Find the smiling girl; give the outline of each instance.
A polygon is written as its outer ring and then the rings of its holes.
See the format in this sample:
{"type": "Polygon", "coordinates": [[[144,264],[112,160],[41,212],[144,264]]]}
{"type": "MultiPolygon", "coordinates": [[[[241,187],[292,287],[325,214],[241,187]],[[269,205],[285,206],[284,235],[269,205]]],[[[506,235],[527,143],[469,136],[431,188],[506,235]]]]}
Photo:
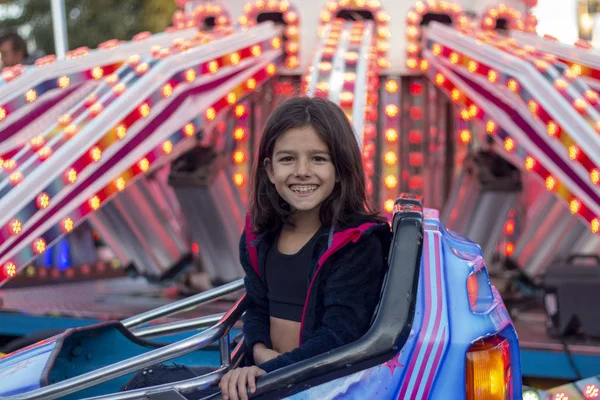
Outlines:
{"type": "Polygon", "coordinates": [[[294,98],[280,105],[268,119],[260,145],[253,174],[250,210],[240,244],[240,259],[246,273],[245,283],[248,302],[243,328],[247,350],[246,367],[231,370],[222,379],[219,385],[225,399],[247,399],[247,389],[254,393],[257,377],[357,340],[368,330],[376,306],[387,265],[386,260],[391,238],[389,225],[368,207],[366,196],[365,179],[360,149],[351,125],[342,110],[332,102],[317,98],[294,98]]]}

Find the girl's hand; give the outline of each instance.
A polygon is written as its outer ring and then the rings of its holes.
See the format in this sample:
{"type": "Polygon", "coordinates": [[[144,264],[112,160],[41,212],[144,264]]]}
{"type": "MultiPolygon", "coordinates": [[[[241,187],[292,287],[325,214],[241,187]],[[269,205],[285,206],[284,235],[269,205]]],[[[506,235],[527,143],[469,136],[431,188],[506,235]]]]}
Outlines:
{"type": "Polygon", "coordinates": [[[223,399],[226,400],[248,400],[247,391],[248,386],[253,394],[256,390],[256,378],[266,374],[265,371],[256,366],[249,367],[246,367],[234,369],[225,374],[221,380],[219,386],[222,392],[223,399]]]}

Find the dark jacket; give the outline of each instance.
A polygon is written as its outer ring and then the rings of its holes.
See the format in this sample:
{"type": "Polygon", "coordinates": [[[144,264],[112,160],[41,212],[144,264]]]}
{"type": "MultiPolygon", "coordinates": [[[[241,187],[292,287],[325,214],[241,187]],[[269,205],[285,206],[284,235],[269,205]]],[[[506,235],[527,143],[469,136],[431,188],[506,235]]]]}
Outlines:
{"type": "MultiPolygon", "coordinates": [[[[380,297],[380,289],[387,266],[387,258],[391,237],[389,225],[366,217],[356,219],[353,223],[336,231],[332,230],[318,237],[314,249],[308,280],[309,285],[301,322],[299,347],[258,366],[269,372],[315,356],[352,342],[364,335],[368,329],[380,297]]],[[[253,365],[252,351],[254,344],[261,342],[271,349],[268,294],[264,278],[266,254],[276,235],[266,234],[257,237],[253,232],[249,216],[247,216],[246,227],[240,241],[240,260],[246,274],[245,282],[248,307],[243,318],[243,329],[247,351],[247,363],[253,365]]]]}

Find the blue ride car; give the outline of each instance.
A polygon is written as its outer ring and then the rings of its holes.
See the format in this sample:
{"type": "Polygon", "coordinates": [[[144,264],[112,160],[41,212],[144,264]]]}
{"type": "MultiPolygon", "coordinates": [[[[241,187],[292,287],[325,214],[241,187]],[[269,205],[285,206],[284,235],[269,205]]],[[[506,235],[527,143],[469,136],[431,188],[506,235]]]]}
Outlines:
{"type": "MultiPolygon", "coordinates": [[[[285,398],[298,399],[481,399],[490,400],[521,399],[522,390],[518,340],[513,324],[498,292],[490,283],[480,248],[469,240],[445,229],[436,210],[424,209],[417,198],[405,194],[396,201],[392,223],[394,236],[389,258],[389,265],[378,306],[369,331],[357,341],[326,353],[267,374],[259,379],[256,392],[250,398],[265,399],[285,398]]],[[[216,324],[177,342],[164,345],[147,338],[206,326],[206,321],[182,321],[161,326],[139,327],[158,317],[183,310],[239,289],[244,285],[241,281],[201,294],[121,322],[112,322],[70,330],[0,359],[0,399],[84,399],[175,399],[193,395],[194,391],[216,384],[230,366],[235,366],[243,356],[243,338],[230,332],[244,311],[244,295],[216,324]],[[168,360],[189,366],[215,366],[214,372],[179,382],[119,393],[119,388],[138,370],[168,360]]]]}

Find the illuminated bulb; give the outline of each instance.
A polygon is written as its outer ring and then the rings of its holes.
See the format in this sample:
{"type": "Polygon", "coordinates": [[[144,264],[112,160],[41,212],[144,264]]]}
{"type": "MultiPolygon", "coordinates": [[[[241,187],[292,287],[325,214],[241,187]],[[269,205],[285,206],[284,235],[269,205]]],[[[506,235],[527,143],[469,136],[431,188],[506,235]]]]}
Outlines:
{"type": "Polygon", "coordinates": [[[253,45],[251,49],[251,54],[255,57],[257,57],[261,55],[262,51],[262,49],[260,45],[253,45]]]}
{"type": "Polygon", "coordinates": [[[236,186],[242,186],[244,182],[244,176],[240,173],[236,173],[235,175],[234,173],[233,179],[236,186]]]}
{"type": "Polygon", "coordinates": [[[41,136],[36,136],[30,140],[30,144],[33,150],[37,150],[41,148],[45,143],[45,141],[43,137],[41,136]]]}
{"type": "Polygon", "coordinates": [[[271,45],[273,49],[279,49],[281,46],[281,39],[278,37],[271,39],[271,45]]]}
{"type": "Polygon", "coordinates": [[[395,129],[391,128],[388,128],[385,133],[385,137],[388,142],[396,142],[398,139],[398,133],[395,129]]]}
{"type": "Polygon", "coordinates": [[[233,104],[237,101],[237,97],[235,93],[231,92],[227,95],[226,99],[229,104],[233,104]]]}
{"type": "Polygon", "coordinates": [[[569,209],[572,214],[576,214],[580,211],[581,207],[581,203],[576,199],[572,199],[569,204],[569,209]]]}
{"type": "Polygon", "coordinates": [[[67,76],[63,76],[58,79],[58,86],[62,89],[64,89],[70,86],[70,78],[67,76]]]}
{"type": "Polygon", "coordinates": [[[496,83],[498,79],[498,73],[494,70],[489,70],[488,75],[488,79],[490,83],[496,83]]]}
{"type": "Polygon", "coordinates": [[[208,69],[210,73],[215,73],[219,70],[218,69],[219,66],[217,61],[213,60],[208,63],[208,69]]]}
{"type": "Polygon", "coordinates": [[[396,81],[392,80],[388,80],[385,85],[385,90],[390,93],[395,93],[398,91],[399,87],[398,83],[396,81]]]}
{"type": "Polygon", "coordinates": [[[590,103],[595,104],[598,102],[599,98],[599,97],[598,93],[592,90],[586,90],[585,95],[586,98],[590,103]]]}
{"type": "Polygon", "coordinates": [[[577,76],[580,76],[582,73],[582,69],[581,65],[577,64],[572,64],[570,68],[573,73],[577,76]]]}
{"type": "Polygon", "coordinates": [[[214,120],[216,117],[216,112],[214,108],[210,107],[205,113],[206,118],[210,121],[210,120],[214,120]]]}
{"type": "Polygon", "coordinates": [[[237,65],[240,61],[241,58],[239,53],[235,52],[231,54],[229,58],[232,65],[237,65]]]}
{"type": "Polygon", "coordinates": [[[535,64],[538,69],[542,72],[546,72],[549,66],[547,62],[544,60],[536,60],[535,64]]]}
{"type": "Polygon", "coordinates": [[[435,77],[435,81],[436,85],[440,86],[444,84],[445,80],[445,78],[441,73],[437,73],[435,77]]]}
{"type": "Polygon", "coordinates": [[[384,202],[384,207],[385,211],[389,213],[393,212],[394,205],[394,201],[391,199],[389,199],[384,202]]]}
{"type": "Polygon", "coordinates": [[[466,144],[470,143],[472,139],[472,135],[470,131],[468,129],[464,129],[460,131],[460,140],[465,144],[466,144]]]}
{"type": "Polygon", "coordinates": [[[566,90],[567,89],[569,84],[565,81],[561,79],[557,79],[554,83],[555,88],[560,91],[562,92],[566,90]]]}
{"type": "Polygon", "coordinates": [[[13,159],[9,159],[5,161],[2,166],[5,171],[11,171],[15,169],[17,165],[16,161],[13,159]]]}
{"type": "Polygon", "coordinates": [[[196,78],[196,73],[194,69],[189,69],[185,72],[184,77],[187,82],[193,82],[196,78]]]}
{"type": "MultiPolygon", "coordinates": [[[[593,234],[594,233],[598,233],[598,232],[600,229],[600,221],[596,218],[595,218],[591,221],[590,226],[590,228],[593,234]]],[[[598,390],[597,388],[596,391],[598,390]]]]}
{"type": "Polygon", "coordinates": [[[528,103],[528,108],[533,115],[537,115],[539,109],[539,105],[533,100],[529,100],[528,103]]]}
{"type": "Polygon", "coordinates": [[[234,130],[233,135],[234,139],[238,141],[239,141],[243,139],[245,135],[245,132],[243,128],[242,127],[238,127],[234,130]]]}
{"type": "Polygon", "coordinates": [[[237,164],[241,164],[245,159],[245,155],[243,151],[237,150],[239,151],[235,151],[233,155],[233,161],[237,164]]]}
{"type": "Polygon", "coordinates": [[[458,53],[452,52],[450,55],[449,59],[452,64],[458,64],[456,63],[460,62],[460,55],[458,53]]]}
{"type": "Polygon", "coordinates": [[[14,186],[18,185],[23,179],[23,174],[20,172],[14,172],[9,176],[9,180],[11,185],[14,186]]]}
{"type": "Polygon", "coordinates": [[[126,86],[125,83],[122,82],[114,86],[112,90],[115,95],[120,95],[126,90],[126,86]]]}
{"type": "Polygon", "coordinates": [[[535,161],[532,157],[528,156],[525,160],[525,166],[526,170],[532,170],[535,166],[535,161]]]}
{"type": "Polygon", "coordinates": [[[246,109],[244,105],[240,104],[238,104],[234,109],[234,114],[239,118],[243,117],[245,115],[246,109]]]}
{"type": "Polygon", "coordinates": [[[1,107],[0,108],[0,121],[4,119],[5,118],[6,118],[7,113],[5,108],[1,107]]]}
{"type": "Polygon", "coordinates": [[[471,104],[469,107],[469,112],[472,118],[475,118],[479,113],[479,109],[475,104],[471,104]]]}
{"type": "Polygon", "coordinates": [[[142,75],[143,74],[149,69],[149,65],[147,63],[143,63],[136,66],[135,71],[138,75],[142,75]]]}
{"type": "Polygon", "coordinates": [[[599,181],[600,183],[600,171],[599,173],[598,169],[592,169],[594,170],[590,171],[590,178],[592,183],[594,184],[598,184],[599,181]]]}
{"type": "Polygon", "coordinates": [[[513,151],[515,146],[514,141],[512,138],[506,138],[504,142],[504,146],[506,150],[506,151],[510,152],[513,151]]]}
{"type": "Polygon", "coordinates": [[[469,72],[474,73],[478,70],[478,63],[474,61],[469,61],[468,66],[468,68],[469,72]]]}
{"type": "Polygon", "coordinates": [[[68,170],[65,175],[65,179],[70,183],[74,183],[76,181],[77,177],[77,173],[75,169],[72,168],[68,170]]]}
{"type": "Polygon", "coordinates": [[[72,120],[71,116],[68,114],[63,114],[59,119],[58,121],[59,125],[63,127],[68,125],[72,120]]]}
{"type": "Polygon", "coordinates": [[[247,80],[246,85],[248,89],[253,90],[256,88],[256,84],[257,84],[256,80],[257,79],[251,78],[247,80]]]}
{"type": "Polygon", "coordinates": [[[112,85],[116,83],[119,79],[118,75],[114,74],[111,74],[105,78],[105,82],[110,85],[112,85]]]}
{"type": "Polygon", "coordinates": [[[456,102],[460,100],[461,96],[461,91],[455,88],[451,90],[451,96],[452,100],[456,102]]]}
{"type": "Polygon", "coordinates": [[[74,223],[72,219],[68,217],[62,221],[61,224],[61,230],[66,233],[68,233],[72,232],[74,227],[74,223]]]}
{"type": "Polygon", "coordinates": [[[162,96],[166,98],[172,95],[173,89],[172,85],[168,83],[164,85],[162,89],[162,96]]]}
{"type": "Polygon", "coordinates": [[[96,146],[90,150],[90,156],[94,162],[96,162],[100,161],[102,153],[101,149],[97,146],[96,146]]]}
{"type": "Polygon", "coordinates": [[[468,109],[465,108],[460,111],[460,117],[463,121],[467,121],[471,119],[471,116],[468,110],[468,109]]]}
{"type": "Polygon", "coordinates": [[[507,256],[511,256],[513,254],[514,250],[514,243],[511,242],[507,242],[505,248],[505,253],[507,256]]]}
{"type": "Polygon", "coordinates": [[[486,123],[486,132],[491,135],[495,133],[496,131],[496,125],[494,121],[492,120],[488,120],[486,123]]]}
{"type": "Polygon", "coordinates": [[[399,112],[399,107],[393,104],[390,104],[385,107],[385,113],[388,117],[392,118],[397,116],[399,112]]]}
{"type": "Polygon", "coordinates": [[[94,79],[97,80],[102,78],[104,74],[104,69],[98,66],[92,69],[91,74],[94,79]]]}
{"type": "Polygon", "coordinates": [[[138,109],[139,112],[142,117],[146,117],[149,115],[150,111],[150,107],[147,103],[143,103],[138,109]]]}
{"type": "Polygon", "coordinates": [[[392,175],[388,175],[385,179],[384,181],[387,188],[392,189],[396,187],[398,182],[397,178],[396,177],[392,175]]]}
{"type": "Polygon", "coordinates": [[[115,185],[118,191],[122,191],[125,189],[126,183],[124,178],[123,177],[119,177],[115,182],[115,185]]]}
{"type": "Polygon", "coordinates": [[[398,158],[395,152],[391,151],[385,153],[384,158],[385,163],[389,165],[395,165],[397,162],[398,158]]]}
{"type": "Polygon", "coordinates": [[[141,57],[138,55],[133,55],[128,58],[128,62],[130,65],[134,65],[140,62],[141,61],[141,57]]]}
{"type": "Polygon", "coordinates": [[[46,193],[42,193],[36,197],[36,206],[40,209],[44,209],[48,207],[50,199],[49,195],[46,193]]]}
{"type": "Polygon", "coordinates": [[[415,58],[408,58],[406,62],[408,68],[412,69],[416,69],[418,66],[418,60],[415,58]]]}
{"type": "Polygon", "coordinates": [[[37,99],[37,93],[35,90],[31,89],[32,90],[28,90],[25,95],[25,100],[29,103],[31,103],[37,99]]]}
{"type": "Polygon", "coordinates": [[[275,64],[271,63],[267,66],[266,70],[269,75],[272,76],[275,74],[276,70],[275,64]]]}
{"type": "Polygon", "coordinates": [[[569,157],[571,160],[576,160],[579,155],[580,150],[574,145],[572,145],[568,147],[568,151],[569,157]]]}
{"type": "Polygon", "coordinates": [[[91,198],[88,203],[90,207],[94,210],[95,210],[99,209],[100,205],[100,198],[97,196],[95,196],[91,198]]]}
{"type": "Polygon", "coordinates": [[[556,184],[556,183],[555,179],[551,176],[548,176],[545,181],[545,185],[547,190],[550,191],[554,189],[556,184]]]}
{"type": "Polygon", "coordinates": [[[559,131],[559,126],[553,121],[549,121],[547,125],[547,132],[549,135],[550,136],[555,136],[559,131]]]}
{"type": "Polygon", "coordinates": [[[148,160],[145,158],[138,162],[138,166],[141,171],[146,172],[149,168],[150,164],[148,160]]]}
{"type": "Polygon", "coordinates": [[[587,108],[587,103],[582,99],[575,99],[573,103],[573,105],[576,109],[578,112],[582,113],[582,114],[586,112],[587,108]]]}
{"type": "Polygon", "coordinates": [[[165,154],[169,154],[171,153],[173,149],[173,145],[171,141],[169,140],[168,140],[164,142],[162,146],[163,151],[165,154]]]}
{"type": "Polygon", "coordinates": [[[510,91],[514,93],[517,93],[519,90],[519,84],[516,80],[512,79],[509,79],[507,83],[507,86],[510,91]]]}
{"type": "Polygon", "coordinates": [[[116,130],[116,134],[118,138],[122,140],[123,139],[125,138],[127,131],[127,127],[123,124],[121,124],[117,126],[115,130],[116,130]]]}
{"type": "Polygon", "coordinates": [[[32,247],[34,252],[38,254],[41,254],[45,252],[46,248],[46,244],[45,240],[40,238],[33,242],[32,247]]]}
{"type": "Polygon", "coordinates": [[[436,43],[437,44],[433,44],[432,49],[432,53],[437,56],[441,54],[442,50],[441,46],[440,45],[436,43]]]}
{"type": "Polygon", "coordinates": [[[9,233],[12,235],[18,235],[22,230],[22,223],[19,219],[14,219],[9,222],[8,227],[9,233]]]}
{"type": "Polygon", "coordinates": [[[52,149],[50,148],[51,147],[45,146],[38,151],[38,155],[41,160],[45,160],[50,157],[52,153],[52,149]]]}
{"type": "Polygon", "coordinates": [[[90,107],[90,115],[94,117],[101,113],[103,110],[103,105],[100,103],[96,103],[90,107]]]}
{"type": "Polygon", "coordinates": [[[7,262],[4,266],[4,270],[7,276],[12,277],[14,277],[16,274],[17,270],[16,265],[12,262],[7,262]]]}
{"type": "Polygon", "coordinates": [[[184,134],[189,137],[194,135],[195,131],[195,128],[193,123],[189,123],[185,125],[183,129],[184,134]]]}

